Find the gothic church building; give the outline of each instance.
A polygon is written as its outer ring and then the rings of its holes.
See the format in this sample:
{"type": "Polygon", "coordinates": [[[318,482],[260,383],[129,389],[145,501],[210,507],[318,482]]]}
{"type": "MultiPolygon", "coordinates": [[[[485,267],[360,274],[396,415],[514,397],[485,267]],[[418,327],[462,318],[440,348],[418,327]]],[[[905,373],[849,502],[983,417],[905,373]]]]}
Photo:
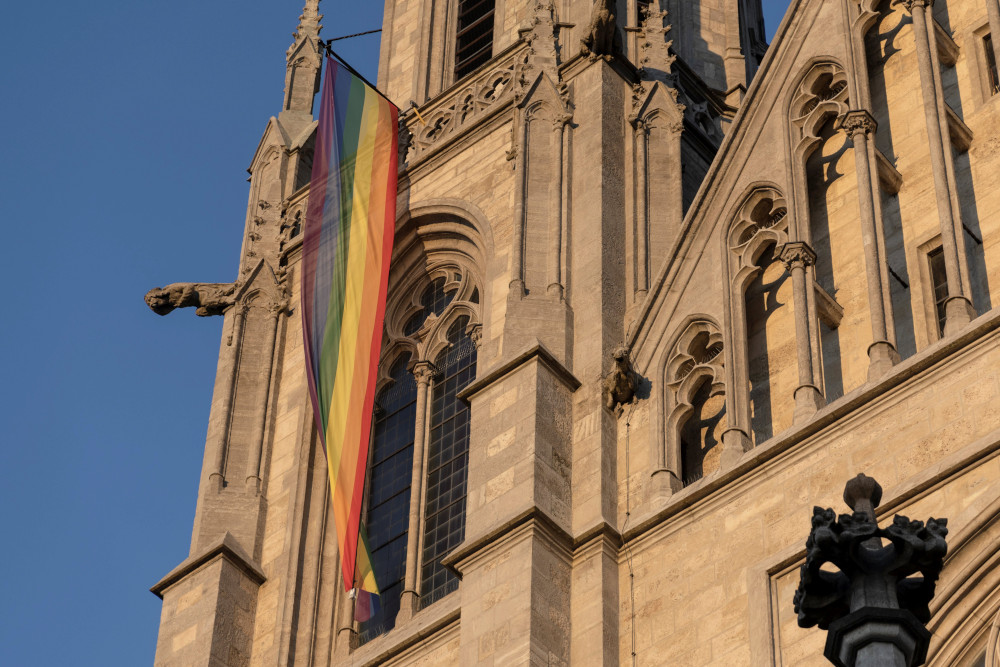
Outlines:
{"type": "Polygon", "coordinates": [[[931,608],[929,666],[1000,667],[1000,78],[999,0],[794,0],[772,44],[765,44],[761,0],[386,0],[378,86],[405,108],[401,128],[398,210],[364,510],[383,602],[379,614],[361,623],[342,585],[324,453],[316,435],[306,384],[299,309],[300,261],[321,62],[319,1],[307,0],[288,58],[283,107],[268,123],[250,165],[250,196],[239,264],[232,284],[173,286],[159,296],[225,318],[189,556],[152,588],[163,599],[157,666],[500,665],[823,665],[824,632],[798,628],[792,603],[813,504],[843,510],[844,481],[865,471],[886,489],[877,516],[948,517],[949,551],[931,608]]]}

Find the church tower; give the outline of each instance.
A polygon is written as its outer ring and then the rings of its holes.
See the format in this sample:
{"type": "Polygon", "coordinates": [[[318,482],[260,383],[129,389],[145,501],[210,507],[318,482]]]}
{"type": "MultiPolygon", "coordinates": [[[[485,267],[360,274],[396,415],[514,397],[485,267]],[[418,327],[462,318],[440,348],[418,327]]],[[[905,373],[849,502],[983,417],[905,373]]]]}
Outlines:
{"type": "MultiPolygon", "coordinates": [[[[377,83],[402,110],[398,213],[364,512],[383,600],[381,612],[364,623],[355,619],[352,598],[342,590],[323,450],[316,437],[304,376],[298,270],[316,123],[312,115],[321,62],[319,1],[308,0],[289,52],[281,113],[270,119],[250,165],[250,195],[238,272],[231,285],[175,284],[146,298],[225,317],[190,556],[152,588],[164,600],[156,665],[318,665],[423,660],[428,664],[619,664],[623,602],[621,554],[628,466],[618,443],[628,437],[630,402],[648,389],[632,373],[627,338],[642,322],[642,306],[683,230],[683,220],[730,126],[765,50],[760,0],[387,0],[377,83]]],[[[663,496],[681,485],[676,476],[660,475],[663,496]]],[[[729,457],[742,455],[744,443],[734,440],[729,457]]]]}

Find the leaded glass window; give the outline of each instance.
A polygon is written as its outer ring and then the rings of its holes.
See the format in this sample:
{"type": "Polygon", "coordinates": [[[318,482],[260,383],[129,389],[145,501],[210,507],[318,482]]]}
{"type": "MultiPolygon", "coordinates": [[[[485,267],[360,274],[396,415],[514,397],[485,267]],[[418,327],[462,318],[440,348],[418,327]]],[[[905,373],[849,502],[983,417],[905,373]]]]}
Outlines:
{"type": "Polygon", "coordinates": [[[456,395],[476,377],[476,346],[466,334],[469,318],[463,315],[453,323],[447,332],[448,348],[434,361],[440,375],[435,379],[432,397],[427,469],[425,520],[421,575],[421,602],[425,607],[457,588],[458,581],[454,574],[441,565],[439,560],[464,540],[470,422],[469,406],[456,395]]]}
{"type": "Polygon", "coordinates": [[[376,398],[372,448],[369,466],[369,492],[366,522],[375,575],[381,592],[377,613],[360,625],[359,639],[363,643],[391,629],[398,614],[405,573],[416,409],[416,381],[407,367],[410,356],[405,354],[395,361],[389,373],[393,381],[376,398]]]}

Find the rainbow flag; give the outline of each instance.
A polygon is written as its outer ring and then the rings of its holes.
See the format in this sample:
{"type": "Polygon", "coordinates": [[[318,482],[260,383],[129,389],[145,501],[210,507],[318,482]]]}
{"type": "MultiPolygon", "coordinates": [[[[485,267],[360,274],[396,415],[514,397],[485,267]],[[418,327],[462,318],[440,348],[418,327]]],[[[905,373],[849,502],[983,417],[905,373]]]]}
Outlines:
{"type": "Polygon", "coordinates": [[[360,520],[390,261],[394,234],[397,189],[398,109],[343,65],[328,57],[325,69],[303,245],[301,303],[308,384],[320,438],[326,451],[345,590],[359,590],[358,610],[365,612],[373,602],[365,594],[379,595],[366,542],[359,547],[360,520]]]}

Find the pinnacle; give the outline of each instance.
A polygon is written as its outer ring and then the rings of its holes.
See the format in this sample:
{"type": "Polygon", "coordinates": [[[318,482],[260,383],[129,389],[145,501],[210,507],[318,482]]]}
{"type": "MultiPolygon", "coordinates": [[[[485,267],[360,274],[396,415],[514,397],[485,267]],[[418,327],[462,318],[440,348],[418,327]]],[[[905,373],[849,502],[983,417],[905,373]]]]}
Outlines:
{"type": "Polygon", "coordinates": [[[322,27],[320,23],[323,17],[319,12],[319,0],[306,0],[303,12],[299,18],[299,24],[294,35],[297,44],[302,40],[309,37],[318,38],[320,31],[322,27]]]}

